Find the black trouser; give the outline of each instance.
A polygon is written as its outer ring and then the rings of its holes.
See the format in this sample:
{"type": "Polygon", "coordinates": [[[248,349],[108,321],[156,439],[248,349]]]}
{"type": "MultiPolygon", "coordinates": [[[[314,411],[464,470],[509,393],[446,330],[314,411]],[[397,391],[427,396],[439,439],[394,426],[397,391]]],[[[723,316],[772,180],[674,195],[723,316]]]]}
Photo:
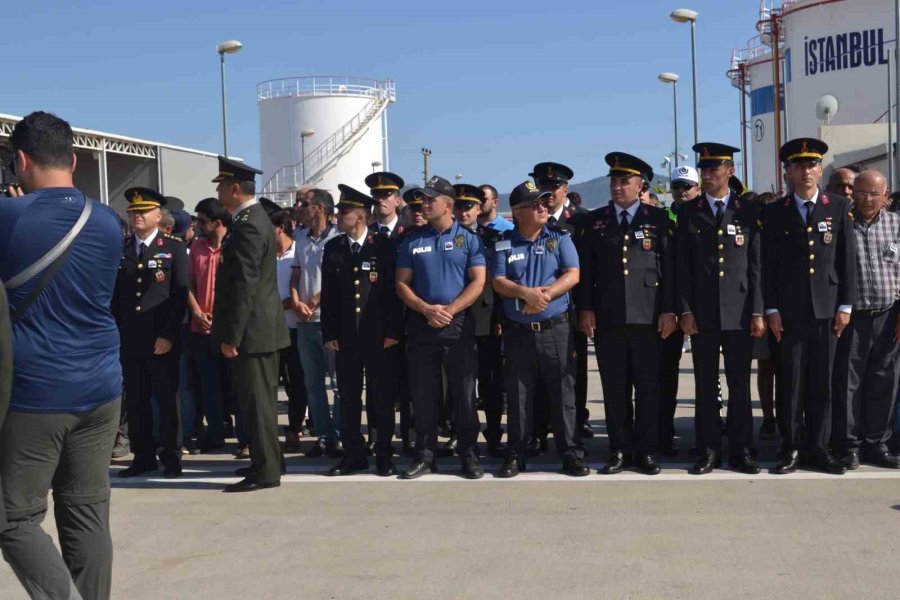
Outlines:
{"type": "Polygon", "coordinates": [[[157,464],[155,453],[157,446],[153,434],[154,421],[151,398],[156,397],[159,415],[159,444],[164,450],[160,456],[164,462],[180,461],[182,441],[181,415],[177,393],[179,384],[179,346],[175,345],[170,352],[164,355],[136,358],[122,357],[123,375],[131,449],[134,455],[134,463],[141,465],[157,464]]]}
{"type": "Polygon", "coordinates": [[[583,457],[584,452],[576,426],[577,414],[574,385],[576,364],[574,353],[574,341],[570,321],[564,321],[539,331],[533,331],[530,326],[507,321],[503,334],[506,361],[504,376],[508,405],[508,428],[509,456],[522,458],[526,456],[528,441],[533,431],[534,400],[537,394],[539,380],[543,380],[551,411],[551,419],[557,452],[564,457],[583,457]]]}
{"type": "Polygon", "coordinates": [[[892,417],[900,374],[900,346],[894,341],[895,329],[900,308],[899,304],[886,311],[873,315],[854,310],[849,324],[844,330],[837,343],[834,375],[834,388],[832,445],[835,450],[843,452],[862,447],[878,452],[885,450],[893,429],[892,417]]]}
{"type": "Polygon", "coordinates": [[[651,454],[655,449],[658,438],[659,360],[660,338],[654,325],[626,325],[605,329],[597,329],[595,336],[595,347],[603,391],[607,425],[611,451],[627,453],[633,451],[643,454],[651,454]],[[634,389],[634,411],[631,406],[632,385],[634,389]]]}
{"type": "Polygon", "coordinates": [[[405,334],[399,344],[386,351],[386,359],[393,375],[390,387],[391,395],[398,406],[400,415],[399,420],[400,436],[404,445],[411,443],[414,439],[415,433],[413,420],[414,406],[410,392],[406,351],[407,347],[405,334]]]}
{"type": "Polygon", "coordinates": [[[491,443],[499,443],[502,436],[502,429],[501,424],[503,408],[503,367],[502,342],[500,336],[489,335],[475,337],[478,349],[478,381],[479,395],[482,401],[485,417],[486,426],[483,433],[486,440],[491,443]]]}
{"type": "Polygon", "coordinates": [[[302,430],[303,422],[307,409],[307,394],[302,366],[297,345],[297,329],[292,327],[289,331],[291,343],[288,347],[279,350],[279,372],[284,381],[286,393],[288,397],[288,431],[299,434],[302,430]]]}
{"type": "Polygon", "coordinates": [[[102,600],[110,597],[113,550],[109,524],[109,457],[115,440],[121,401],[117,399],[85,412],[50,414],[10,412],[0,433],[0,476],[4,483],[4,505],[8,521],[6,527],[0,528],[0,545],[4,557],[32,598],[78,598],[102,600]],[[54,512],[61,554],[41,526],[47,511],[47,494],[52,488],[54,499],[54,512]]]}
{"type": "Polygon", "coordinates": [[[680,328],[666,339],[660,341],[660,391],[659,406],[658,447],[663,448],[673,447],[675,434],[674,419],[677,406],[677,400],[680,365],[684,340],[684,336],[680,328]]]}
{"type": "MultiPolygon", "coordinates": [[[[579,430],[588,422],[590,414],[587,408],[587,399],[588,377],[587,369],[588,357],[588,346],[587,337],[572,326],[572,335],[574,339],[575,365],[575,372],[574,391],[576,404],[577,422],[577,426],[579,430]]],[[[574,325],[574,312],[570,322],[570,326],[574,325]]]]}
{"type": "Polygon", "coordinates": [[[426,462],[433,461],[437,447],[437,424],[442,392],[442,368],[446,369],[449,388],[452,398],[453,420],[458,439],[458,452],[461,458],[476,456],[477,448],[476,444],[480,426],[475,397],[476,353],[474,330],[474,320],[466,311],[455,316],[450,325],[439,329],[431,328],[423,315],[411,312],[408,321],[408,334],[407,351],[410,388],[415,404],[415,425],[419,458],[426,462]]]}
{"type": "Polygon", "coordinates": [[[721,454],[722,450],[718,395],[719,391],[719,362],[720,348],[723,355],[728,392],[727,417],[726,424],[730,456],[739,456],[750,451],[752,445],[753,423],[750,390],[750,379],[753,344],[753,339],[747,330],[721,331],[700,331],[691,337],[694,366],[696,394],[695,421],[696,447],[702,450],[711,450],[721,454]]]}
{"type": "Polygon", "coordinates": [[[352,460],[364,458],[366,453],[361,432],[363,377],[364,371],[366,382],[366,410],[373,409],[373,421],[369,421],[369,427],[374,426],[377,431],[376,442],[376,454],[380,457],[390,458],[393,453],[391,443],[394,426],[394,400],[390,392],[392,376],[386,352],[383,347],[383,340],[363,340],[353,344],[341,340],[335,359],[339,394],[341,398],[341,439],[346,456],[352,460]]]}
{"type": "Polygon", "coordinates": [[[814,455],[825,452],[829,442],[831,426],[831,393],[832,375],[837,338],[832,329],[832,319],[809,319],[797,322],[785,322],[779,354],[779,369],[781,373],[782,393],[776,395],[776,416],[783,443],[782,450],[800,450],[797,434],[801,409],[805,414],[806,438],[807,450],[814,455]]]}
{"type": "Polygon", "coordinates": [[[241,353],[233,360],[236,392],[241,411],[241,421],[249,442],[252,476],[257,483],[272,483],[280,480],[284,460],[278,440],[277,416],[278,354],[274,351],[269,353],[253,354],[241,353]]]}

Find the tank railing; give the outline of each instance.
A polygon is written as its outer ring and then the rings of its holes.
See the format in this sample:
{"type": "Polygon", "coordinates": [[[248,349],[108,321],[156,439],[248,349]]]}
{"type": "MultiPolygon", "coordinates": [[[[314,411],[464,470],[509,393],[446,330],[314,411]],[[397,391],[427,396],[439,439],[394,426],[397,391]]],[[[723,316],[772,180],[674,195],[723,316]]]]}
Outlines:
{"type": "Polygon", "coordinates": [[[391,101],[395,101],[395,83],[391,80],[382,81],[371,79],[335,76],[311,76],[305,77],[279,79],[266,81],[257,85],[257,95],[258,101],[262,101],[280,97],[303,96],[344,96],[373,98],[386,91],[391,101]]]}
{"type": "Polygon", "coordinates": [[[335,132],[303,157],[299,163],[282,166],[264,185],[264,193],[271,193],[300,185],[313,180],[327,166],[329,161],[342,150],[345,144],[349,143],[361,129],[365,127],[383,108],[390,100],[392,96],[389,89],[378,89],[378,94],[347,122],[335,132]]]}

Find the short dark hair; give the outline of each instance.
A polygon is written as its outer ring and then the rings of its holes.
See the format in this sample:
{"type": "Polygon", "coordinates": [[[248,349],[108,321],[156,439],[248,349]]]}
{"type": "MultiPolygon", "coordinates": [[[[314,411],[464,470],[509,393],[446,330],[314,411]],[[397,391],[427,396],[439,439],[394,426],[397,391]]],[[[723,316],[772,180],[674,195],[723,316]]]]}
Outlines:
{"type": "Polygon", "coordinates": [[[218,220],[227,226],[231,223],[231,217],[227,211],[221,206],[215,198],[207,198],[200,201],[197,205],[195,210],[198,214],[202,214],[207,217],[210,221],[214,221],[218,220]]]}
{"type": "Polygon", "coordinates": [[[23,118],[14,127],[10,137],[10,142],[14,151],[21,150],[31,158],[35,164],[42,167],[63,169],[71,167],[74,143],[74,136],[69,123],[52,114],[41,111],[36,111],[23,118]]]}
{"type": "Polygon", "coordinates": [[[282,209],[282,210],[273,211],[269,214],[270,220],[273,226],[282,228],[287,236],[293,236],[293,223],[290,214],[287,210],[282,209]]]}
{"type": "Polygon", "coordinates": [[[256,195],[256,186],[255,181],[250,181],[242,180],[237,182],[239,184],[239,188],[242,194],[247,195],[256,195]]]}
{"type": "Polygon", "coordinates": [[[566,194],[568,199],[571,203],[577,207],[581,207],[582,203],[582,198],[580,194],[576,191],[571,191],[566,194]]]}
{"type": "Polygon", "coordinates": [[[325,211],[329,214],[333,213],[334,207],[334,203],[333,196],[326,190],[317,188],[312,190],[312,194],[309,201],[312,204],[323,206],[328,210],[325,211]]]}
{"type": "Polygon", "coordinates": [[[491,194],[494,199],[498,199],[499,195],[497,189],[493,186],[489,184],[482,184],[479,189],[491,191],[490,192],[491,194]]]}

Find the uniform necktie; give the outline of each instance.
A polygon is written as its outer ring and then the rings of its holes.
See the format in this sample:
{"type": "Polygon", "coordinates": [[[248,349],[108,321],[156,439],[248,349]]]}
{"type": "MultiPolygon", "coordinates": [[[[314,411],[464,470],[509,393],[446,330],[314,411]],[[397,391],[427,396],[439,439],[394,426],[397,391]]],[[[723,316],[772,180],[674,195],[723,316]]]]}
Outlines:
{"type": "Polygon", "coordinates": [[[360,248],[360,244],[357,242],[353,242],[351,246],[352,252],[354,256],[358,255],[360,248]]]}
{"type": "Polygon", "coordinates": [[[555,225],[557,222],[557,221],[556,217],[552,216],[551,215],[548,219],[548,223],[551,225],[555,225]]]}
{"type": "Polygon", "coordinates": [[[717,225],[721,225],[724,215],[724,201],[720,200],[715,200],[716,210],[716,215],[717,225]]]}
{"type": "Polygon", "coordinates": [[[626,211],[621,212],[620,225],[620,230],[624,233],[628,228],[628,215],[626,211]]]}
{"type": "Polygon", "coordinates": [[[139,250],[138,257],[139,260],[142,260],[146,249],[147,249],[147,245],[145,243],[141,242],[139,246],[139,250]]]}
{"type": "Polygon", "coordinates": [[[807,201],[804,203],[806,210],[806,223],[808,227],[812,220],[812,216],[814,204],[812,201],[807,201]]]}
{"type": "Polygon", "coordinates": [[[389,236],[390,235],[390,231],[388,227],[383,225],[379,227],[379,232],[384,235],[389,236]]]}

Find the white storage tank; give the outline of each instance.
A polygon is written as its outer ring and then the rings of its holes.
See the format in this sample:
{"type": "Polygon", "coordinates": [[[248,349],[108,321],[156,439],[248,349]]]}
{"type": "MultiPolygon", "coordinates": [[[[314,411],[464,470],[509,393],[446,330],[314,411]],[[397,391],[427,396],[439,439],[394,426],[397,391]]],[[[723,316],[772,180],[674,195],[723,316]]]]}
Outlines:
{"type": "Polygon", "coordinates": [[[295,191],[305,184],[329,190],[337,198],[337,184],[343,183],[365,191],[364,178],[373,171],[373,163],[378,163],[377,170],[388,170],[386,109],[395,99],[395,82],[337,76],[309,76],[266,81],[257,85],[263,194],[282,204],[292,204],[295,191]]]}
{"type": "Polygon", "coordinates": [[[777,190],[777,179],[781,176],[775,146],[775,131],[774,108],[775,94],[773,80],[772,52],[770,48],[760,43],[756,37],[747,48],[746,70],[750,97],[747,135],[749,141],[752,164],[752,190],[758,193],[777,190]]]}

